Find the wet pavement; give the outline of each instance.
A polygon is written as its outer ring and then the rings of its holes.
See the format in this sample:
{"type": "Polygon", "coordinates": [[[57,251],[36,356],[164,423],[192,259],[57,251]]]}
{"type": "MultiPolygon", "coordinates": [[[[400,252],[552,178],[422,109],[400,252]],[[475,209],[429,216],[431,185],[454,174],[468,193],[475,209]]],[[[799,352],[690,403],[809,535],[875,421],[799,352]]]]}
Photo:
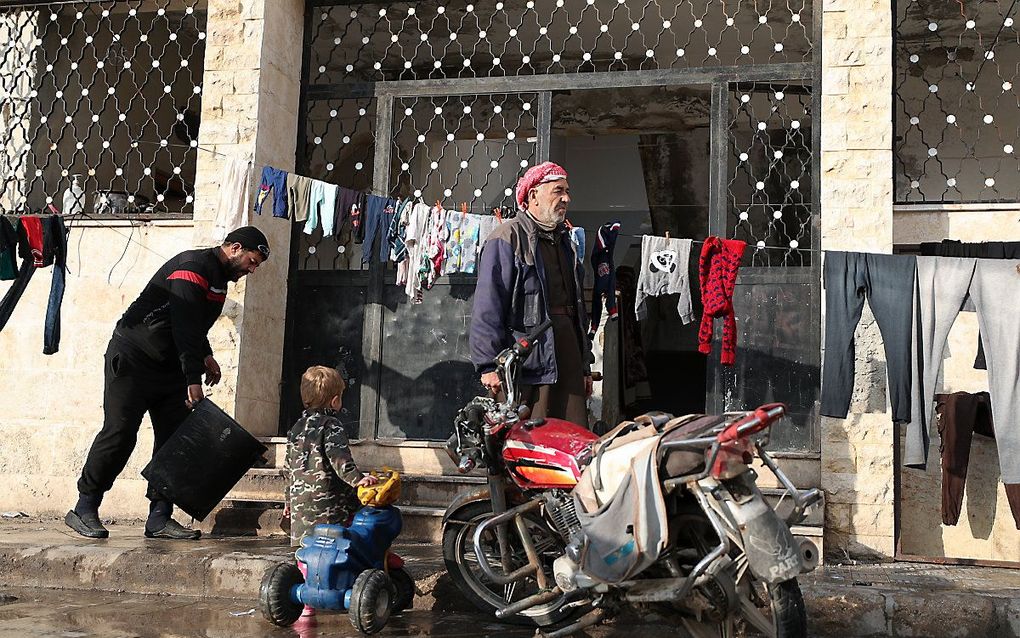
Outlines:
{"type": "MultiPolygon", "coordinates": [[[[299,638],[352,637],[361,635],[352,626],[345,614],[321,612],[312,622],[301,621],[291,628],[278,628],[265,621],[250,601],[78,591],[34,589],[5,589],[0,594],[0,638],[139,638],[180,637],[231,638],[240,637],[299,638]],[[4,603],[4,594],[16,596],[16,601],[4,603]]],[[[415,610],[393,617],[383,631],[376,635],[381,638],[431,636],[457,638],[508,637],[531,637],[534,630],[495,623],[477,614],[415,610]]],[[[663,625],[640,625],[640,638],[678,638],[677,628],[663,625]]],[[[578,635],[593,638],[633,635],[634,627],[603,626],[578,635]]]]}

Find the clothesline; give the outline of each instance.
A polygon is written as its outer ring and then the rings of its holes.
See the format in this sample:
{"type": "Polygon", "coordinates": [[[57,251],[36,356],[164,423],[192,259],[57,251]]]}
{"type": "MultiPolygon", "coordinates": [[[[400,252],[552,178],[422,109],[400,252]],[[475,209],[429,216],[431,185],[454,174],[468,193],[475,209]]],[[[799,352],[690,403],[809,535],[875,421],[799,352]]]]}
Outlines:
{"type": "MultiPolygon", "coordinates": [[[[758,250],[770,249],[774,250],[795,251],[801,252],[820,253],[824,251],[818,249],[783,246],[775,246],[767,245],[759,246],[748,242],[748,247],[758,250]]],[[[646,236],[660,236],[662,235],[644,234],[638,234],[618,233],[618,237],[626,237],[636,239],[641,239],[646,236]]],[[[691,239],[692,243],[701,245],[705,243],[705,240],[697,240],[691,239]]],[[[687,239],[680,237],[671,237],[667,236],[667,238],[682,239],[687,239]]]]}

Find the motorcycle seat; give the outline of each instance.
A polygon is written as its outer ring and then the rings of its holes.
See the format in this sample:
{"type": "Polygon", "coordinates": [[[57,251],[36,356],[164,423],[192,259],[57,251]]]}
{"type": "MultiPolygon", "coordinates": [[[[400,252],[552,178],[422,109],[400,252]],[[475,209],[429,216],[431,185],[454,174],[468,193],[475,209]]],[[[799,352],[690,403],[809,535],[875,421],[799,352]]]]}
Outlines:
{"type": "MultiPolygon", "coordinates": [[[[703,451],[684,449],[676,449],[670,450],[660,448],[660,471],[664,474],[664,478],[673,478],[695,472],[704,466],[705,458],[703,451]]],[[[679,426],[668,430],[661,439],[661,443],[689,439],[704,436],[714,427],[725,421],[725,417],[714,415],[700,415],[693,418],[685,417],[679,426]]]]}
{"type": "Polygon", "coordinates": [[[664,426],[669,422],[674,419],[673,415],[662,411],[652,411],[638,416],[633,419],[636,423],[652,426],[661,431],[664,426]]]}

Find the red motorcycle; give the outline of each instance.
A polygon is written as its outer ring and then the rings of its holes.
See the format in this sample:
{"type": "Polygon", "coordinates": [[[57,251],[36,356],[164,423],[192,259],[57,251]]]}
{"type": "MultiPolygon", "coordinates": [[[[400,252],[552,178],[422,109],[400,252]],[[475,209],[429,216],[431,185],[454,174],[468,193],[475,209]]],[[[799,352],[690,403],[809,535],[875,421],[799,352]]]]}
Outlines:
{"type": "Polygon", "coordinates": [[[770,404],[748,413],[675,417],[653,412],[623,423],[600,438],[581,426],[558,419],[529,419],[528,408],[520,405],[517,372],[548,323],[502,352],[496,361],[506,400],[478,396],[459,412],[447,449],[462,473],[484,467],[489,482],[485,489],[459,495],[448,508],[443,521],[443,550],[446,567],[462,593],[478,608],[506,621],[539,626],[547,638],[560,638],[608,619],[630,605],[649,604],[679,615],[679,620],[693,636],[734,636],[740,624],[777,638],[806,637],[806,618],[797,576],[817,566],[817,550],[810,540],[793,537],[789,528],[804,519],[806,509],[821,498],[818,490],[798,491],[765,451],[768,427],[786,413],[783,404],[770,404]],[[794,503],[791,513],[782,520],[759,492],[750,464],[756,454],[775,474],[794,503]]]}

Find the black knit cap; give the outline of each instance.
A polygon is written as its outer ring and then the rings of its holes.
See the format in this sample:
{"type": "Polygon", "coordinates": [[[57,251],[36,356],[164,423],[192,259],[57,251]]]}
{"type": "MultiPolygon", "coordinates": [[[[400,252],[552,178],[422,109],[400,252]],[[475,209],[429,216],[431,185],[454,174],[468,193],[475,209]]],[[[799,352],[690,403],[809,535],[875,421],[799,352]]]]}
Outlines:
{"type": "Polygon", "coordinates": [[[248,250],[259,251],[262,255],[264,260],[268,260],[270,255],[270,250],[268,240],[262,231],[253,226],[244,226],[236,229],[227,234],[224,240],[224,244],[238,243],[244,248],[248,250]]]}

